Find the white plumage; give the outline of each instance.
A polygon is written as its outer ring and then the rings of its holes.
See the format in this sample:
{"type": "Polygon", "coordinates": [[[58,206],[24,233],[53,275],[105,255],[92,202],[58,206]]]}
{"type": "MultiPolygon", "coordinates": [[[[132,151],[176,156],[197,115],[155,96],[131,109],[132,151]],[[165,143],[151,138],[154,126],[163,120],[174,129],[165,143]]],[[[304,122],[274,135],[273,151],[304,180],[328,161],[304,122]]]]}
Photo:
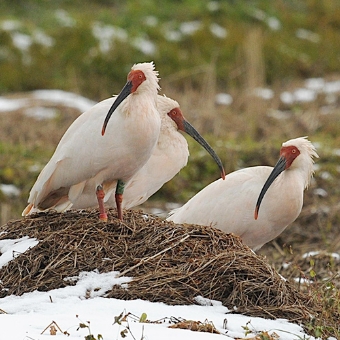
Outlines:
{"type": "MultiPolygon", "coordinates": [[[[212,156],[218,165],[220,169],[222,176],[224,176],[224,170],[221,161],[215,153],[193,127],[185,120],[179,106],[178,102],[165,96],[157,95],[157,107],[161,121],[161,128],[157,143],[148,161],[126,184],[124,192],[124,199],[122,203],[123,208],[128,209],[141,204],[162,187],[162,185],[170,180],[187,164],[189,153],[187,141],[179,131],[179,129],[186,132],[198,141],[212,156]]],[[[95,192],[96,182],[89,179],[83,189],[82,193],[65,207],[65,205],[55,206],[54,209],[61,211],[68,209],[79,209],[91,207],[95,207],[97,203],[95,192]]],[[[104,200],[107,206],[116,207],[115,199],[113,192],[115,185],[111,185],[107,188],[104,183],[103,189],[106,194],[104,200]]],[[[106,105],[108,110],[112,103],[109,100],[106,105]]]]}
{"type": "Polygon", "coordinates": [[[303,192],[308,185],[313,174],[313,158],[318,156],[312,143],[305,138],[296,138],[283,143],[280,153],[280,159],[275,168],[267,166],[259,166],[242,169],[227,175],[225,181],[219,179],[203,189],[180,208],[173,211],[167,220],[177,223],[186,223],[213,226],[227,233],[233,233],[241,237],[244,243],[255,250],[259,249],[266,243],[278,236],[285,228],[297,218],[301,211],[303,203],[303,192]],[[261,200],[257,201],[260,194],[264,196],[260,210],[261,200]],[[270,181],[265,182],[271,174],[270,181]],[[253,212],[256,207],[255,218],[253,212]],[[265,190],[261,193],[263,186],[265,190]]]}
{"type": "Polygon", "coordinates": [[[147,162],[158,139],[161,121],[156,107],[157,93],[159,89],[157,73],[154,69],[153,63],[141,63],[133,66],[128,76],[128,81],[116,100],[110,98],[99,103],[78,117],[64,134],[50,160],[44,168],[32,188],[28,200],[29,204],[23,212],[24,216],[34,211],[50,209],[56,206],[68,206],[70,202],[76,201],[89,181],[94,182],[94,192],[100,185],[113,190],[117,180],[127,182],[147,162]],[[106,124],[108,129],[104,135],[106,124]],[[105,125],[102,127],[105,119],[105,125]]]}

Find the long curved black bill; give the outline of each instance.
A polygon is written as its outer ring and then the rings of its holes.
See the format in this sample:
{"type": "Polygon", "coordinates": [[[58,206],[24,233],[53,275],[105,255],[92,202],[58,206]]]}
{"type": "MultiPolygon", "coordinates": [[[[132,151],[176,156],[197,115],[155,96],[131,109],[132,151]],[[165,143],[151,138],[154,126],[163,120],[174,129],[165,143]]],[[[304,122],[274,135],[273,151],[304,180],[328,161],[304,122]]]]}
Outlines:
{"type": "Polygon", "coordinates": [[[211,147],[199,133],[188,121],[184,120],[183,124],[184,126],[184,131],[200,144],[200,145],[206,149],[206,150],[212,157],[217,164],[221,172],[221,177],[224,181],[225,177],[225,171],[222,163],[220,159],[215,152],[211,147]]]}
{"type": "Polygon", "coordinates": [[[133,85],[131,81],[128,81],[123,88],[112,105],[108,112],[103,125],[102,130],[102,135],[106,134],[105,133],[106,127],[113,113],[116,109],[126,97],[130,94],[131,94],[132,85],[133,85]]]}
{"type": "Polygon", "coordinates": [[[278,161],[272,171],[265,183],[261,191],[256,204],[254,216],[255,220],[257,220],[260,206],[264,196],[270,186],[273,182],[279,175],[281,173],[285,170],[286,166],[286,160],[284,157],[280,157],[278,161]]]}

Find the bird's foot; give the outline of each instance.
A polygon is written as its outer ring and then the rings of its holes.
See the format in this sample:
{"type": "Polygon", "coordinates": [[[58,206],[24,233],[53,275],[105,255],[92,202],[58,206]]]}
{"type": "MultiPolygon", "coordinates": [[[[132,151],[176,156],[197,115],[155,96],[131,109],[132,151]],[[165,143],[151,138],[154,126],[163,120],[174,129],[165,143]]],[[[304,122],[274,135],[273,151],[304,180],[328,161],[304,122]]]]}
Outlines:
{"type": "Polygon", "coordinates": [[[104,212],[100,212],[99,217],[100,220],[104,222],[107,222],[108,221],[108,217],[106,213],[104,212]]]}

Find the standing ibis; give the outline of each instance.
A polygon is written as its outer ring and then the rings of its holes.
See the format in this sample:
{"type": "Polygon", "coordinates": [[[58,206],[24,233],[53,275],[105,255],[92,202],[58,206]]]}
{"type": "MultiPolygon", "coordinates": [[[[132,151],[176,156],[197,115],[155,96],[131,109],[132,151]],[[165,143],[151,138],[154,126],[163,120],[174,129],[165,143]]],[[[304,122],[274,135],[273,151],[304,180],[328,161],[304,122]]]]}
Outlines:
{"type": "MultiPolygon", "coordinates": [[[[162,187],[162,185],[170,180],[187,164],[189,153],[187,141],[179,131],[179,130],[187,133],[206,149],[216,162],[221,172],[221,177],[225,178],[225,172],[221,161],[214,151],[209,145],[190,123],[184,118],[178,102],[165,96],[157,95],[157,107],[161,120],[161,128],[157,143],[148,161],[126,184],[124,192],[124,199],[122,203],[123,208],[128,209],[141,204],[162,187]]],[[[79,209],[95,207],[97,203],[95,192],[96,184],[94,180],[88,180],[81,195],[74,201],[70,202],[69,206],[65,207],[64,205],[53,207],[57,210],[79,209]]],[[[104,200],[107,206],[116,207],[116,204],[112,189],[106,188],[104,183],[103,189],[106,194],[104,200]]],[[[108,102],[108,108],[112,103],[108,102]]]]}
{"type": "MultiPolygon", "coordinates": [[[[210,146],[196,130],[184,117],[177,101],[165,96],[157,95],[157,107],[161,120],[161,128],[157,143],[152,152],[151,156],[147,162],[126,184],[124,192],[124,199],[122,203],[122,208],[129,209],[141,204],[157,191],[167,182],[171,179],[187,164],[189,155],[188,144],[186,140],[179,131],[186,132],[206,149],[216,162],[221,172],[221,178],[225,177],[224,169],[221,161],[214,151],[210,146]]],[[[82,209],[94,207],[98,204],[95,193],[97,183],[93,180],[88,180],[81,194],[76,200],[70,201],[68,205],[63,204],[54,206],[53,209],[60,211],[71,209],[82,209]]],[[[103,189],[106,194],[104,200],[107,206],[116,207],[116,202],[113,193],[114,185],[110,188],[106,188],[104,183],[103,189]]],[[[109,100],[107,103],[108,109],[112,104],[109,100]]],[[[114,101],[113,97],[110,101],[114,101]]]]}
{"type": "Polygon", "coordinates": [[[114,189],[118,213],[118,218],[122,219],[122,210],[121,206],[125,183],[129,181],[140,168],[147,162],[157,142],[160,131],[161,120],[156,105],[158,89],[158,74],[152,62],[136,64],[132,67],[127,77],[127,83],[114,101],[110,98],[99,103],[78,117],[67,130],[61,139],[51,159],[41,172],[31,190],[28,201],[28,205],[23,212],[23,216],[37,210],[45,210],[64,205],[77,200],[89,180],[95,184],[93,188],[98,201],[101,219],[106,222],[107,218],[103,203],[104,192],[103,188],[114,189]]]}
{"type": "Polygon", "coordinates": [[[244,243],[255,250],[260,249],[263,245],[276,237],[291,223],[297,218],[301,211],[303,203],[303,190],[308,187],[313,174],[313,157],[318,157],[315,149],[311,142],[304,137],[290,140],[282,144],[279,161],[274,168],[267,166],[250,167],[233,172],[227,175],[225,181],[217,180],[203,189],[181,207],[171,212],[167,220],[177,223],[186,223],[213,226],[227,233],[233,233],[241,237],[244,243]]]}

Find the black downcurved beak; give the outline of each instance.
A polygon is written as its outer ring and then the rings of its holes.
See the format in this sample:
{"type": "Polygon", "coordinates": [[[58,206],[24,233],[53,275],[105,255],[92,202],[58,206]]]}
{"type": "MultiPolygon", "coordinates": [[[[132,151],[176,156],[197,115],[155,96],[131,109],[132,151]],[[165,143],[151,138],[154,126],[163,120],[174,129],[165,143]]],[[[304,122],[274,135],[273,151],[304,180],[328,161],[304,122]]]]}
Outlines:
{"type": "Polygon", "coordinates": [[[212,157],[218,166],[221,172],[221,177],[224,181],[225,177],[225,172],[224,168],[220,159],[215,152],[211,147],[199,133],[188,121],[184,120],[183,123],[184,131],[189,135],[203,147],[212,157]]]}
{"type": "Polygon", "coordinates": [[[126,97],[130,94],[131,94],[132,85],[133,85],[131,81],[128,81],[123,88],[112,105],[108,112],[103,125],[102,130],[102,135],[106,134],[105,133],[106,127],[111,117],[111,116],[116,109],[126,97]]]}
{"type": "Polygon", "coordinates": [[[256,204],[254,216],[255,220],[257,220],[260,206],[264,196],[267,191],[272,183],[279,175],[281,173],[286,169],[286,160],[285,158],[281,156],[272,171],[265,183],[261,191],[256,204]]]}

